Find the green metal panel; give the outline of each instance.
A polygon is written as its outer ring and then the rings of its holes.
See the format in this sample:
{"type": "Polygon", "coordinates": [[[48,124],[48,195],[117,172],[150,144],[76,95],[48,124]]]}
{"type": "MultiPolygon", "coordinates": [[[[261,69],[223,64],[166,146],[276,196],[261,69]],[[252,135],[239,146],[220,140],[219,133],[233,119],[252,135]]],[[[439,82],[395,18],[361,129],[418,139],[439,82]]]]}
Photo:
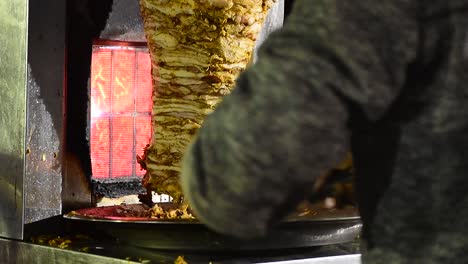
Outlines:
{"type": "Polygon", "coordinates": [[[23,234],[23,183],[25,144],[26,108],[27,44],[27,30],[28,0],[1,0],[0,5],[0,162],[1,166],[0,171],[0,236],[22,239],[23,234]]]}

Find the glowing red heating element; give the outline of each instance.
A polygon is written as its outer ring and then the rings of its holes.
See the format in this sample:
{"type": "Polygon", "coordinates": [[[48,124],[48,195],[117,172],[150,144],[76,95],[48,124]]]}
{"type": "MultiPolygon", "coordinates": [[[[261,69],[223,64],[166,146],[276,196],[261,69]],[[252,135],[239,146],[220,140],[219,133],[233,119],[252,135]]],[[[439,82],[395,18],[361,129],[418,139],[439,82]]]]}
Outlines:
{"type": "Polygon", "coordinates": [[[136,162],[136,155],[143,155],[143,149],[150,139],[151,135],[151,109],[152,105],[151,62],[147,48],[136,47],[96,46],[93,49],[91,71],[91,118],[90,141],[93,178],[99,179],[143,176],[144,172],[136,162]]]}

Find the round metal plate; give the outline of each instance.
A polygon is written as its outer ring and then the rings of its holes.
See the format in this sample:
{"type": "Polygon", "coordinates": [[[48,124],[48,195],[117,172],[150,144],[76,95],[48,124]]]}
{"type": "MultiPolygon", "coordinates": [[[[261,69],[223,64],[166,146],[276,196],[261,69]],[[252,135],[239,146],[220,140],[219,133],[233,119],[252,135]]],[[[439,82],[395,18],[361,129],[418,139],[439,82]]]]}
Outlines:
{"type": "MultiPolygon", "coordinates": [[[[142,247],[160,249],[199,250],[258,250],[296,248],[333,244],[351,241],[359,235],[362,225],[356,209],[352,208],[340,210],[309,210],[289,217],[278,226],[266,237],[254,240],[242,241],[213,232],[197,220],[161,220],[138,216],[138,210],[146,210],[143,205],[123,205],[119,206],[113,206],[83,209],[64,215],[66,219],[85,222],[125,243],[142,247]]],[[[167,208],[173,206],[169,203],[159,205],[167,208]]]]}

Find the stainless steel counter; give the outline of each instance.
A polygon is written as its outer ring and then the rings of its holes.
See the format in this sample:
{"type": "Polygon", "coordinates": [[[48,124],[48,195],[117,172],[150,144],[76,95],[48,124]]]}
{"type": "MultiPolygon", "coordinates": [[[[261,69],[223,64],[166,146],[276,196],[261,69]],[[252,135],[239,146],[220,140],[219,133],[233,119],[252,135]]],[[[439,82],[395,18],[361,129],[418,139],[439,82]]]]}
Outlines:
{"type": "MultiPolygon", "coordinates": [[[[349,254],[351,255],[337,256],[326,257],[314,258],[303,259],[297,260],[285,261],[273,262],[269,262],[268,264],[361,264],[361,255],[359,254],[349,254]]],[[[266,263],[257,263],[260,264],[266,264],[266,263]]]]}
{"type": "Polygon", "coordinates": [[[282,264],[360,264],[360,254],[351,254],[345,250],[343,246],[330,246],[283,251],[241,252],[232,251],[223,253],[217,252],[193,252],[161,251],[116,244],[94,243],[85,246],[87,252],[80,251],[75,248],[69,249],[63,249],[12,240],[0,239],[0,263],[48,263],[52,264],[67,263],[90,263],[97,264],[104,263],[108,264],[133,263],[173,263],[178,256],[183,256],[186,261],[191,264],[202,263],[210,263],[243,264],[243,263],[282,264]],[[326,257],[323,255],[331,255],[326,257]]]}
{"type": "Polygon", "coordinates": [[[42,263],[55,264],[64,263],[89,264],[87,263],[99,264],[142,263],[140,262],[134,262],[123,259],[108,257],[92,254],[88,254],[71,250],[67,250],[51,247],[38,245],[12,240],[0,239],[0,263],[8,264],[11,263],[25,264],[32,263],[42,263]]]}

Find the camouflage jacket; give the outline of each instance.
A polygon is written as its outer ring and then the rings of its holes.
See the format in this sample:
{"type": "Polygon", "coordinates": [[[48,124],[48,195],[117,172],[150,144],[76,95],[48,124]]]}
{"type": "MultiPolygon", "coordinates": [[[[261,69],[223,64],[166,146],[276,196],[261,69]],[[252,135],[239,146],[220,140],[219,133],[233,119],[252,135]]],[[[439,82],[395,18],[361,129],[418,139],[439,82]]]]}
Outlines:
{"type": "Polygon", "coordinates": [[[468,112],[468,0],[383,0],[379,1],[297,0],[293,10],[283,28],[270,36],[260,50],[258,61],[239,76],[235,90],[209,115],[184,160],[182,183],[185,194],[199,218],[214,230],[243,238],[258,236],[266,233],[287,210],[308,194],[317,176],[338,163],[350,149],[354,156],[359,207],[364,225],[363,263],[468,263],[468,112]]]}

